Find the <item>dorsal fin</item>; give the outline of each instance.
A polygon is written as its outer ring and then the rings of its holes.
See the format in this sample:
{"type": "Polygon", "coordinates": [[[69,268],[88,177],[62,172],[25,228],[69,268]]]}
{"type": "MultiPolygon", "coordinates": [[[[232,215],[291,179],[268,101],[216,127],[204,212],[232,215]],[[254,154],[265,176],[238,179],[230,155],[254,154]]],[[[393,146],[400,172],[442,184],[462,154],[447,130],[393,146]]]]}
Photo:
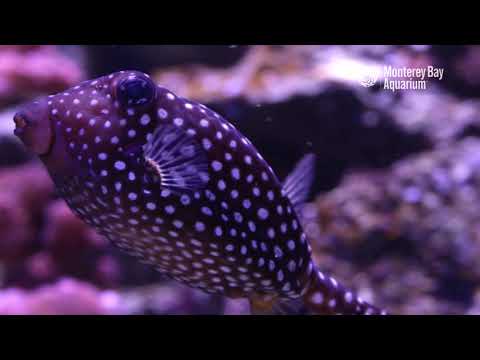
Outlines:
{"type": "Polygon", "coordinates": [[[306,200],[307,200],[310,189],[313,182],[315,171],[315,155],[311,153],[304,156],[297,164],[292,172],[287,177],[284,181],[282,189],[285,195],[287,196],[294,207],[297,214],[300,215],[300,211],[306,200]]]}
{"type": "Polygon", "coordinates": [[[188,190],[192,191],[204,188],[209,179],[208,170],[208,160],[203,148],[196,140],[193,135],[174,125],[162,125],[156,128],[156,129],[147,143],[143,146],[144,156],[147,164],[151,166],[159,176],[161,186],[173,190],[188,190]]]}

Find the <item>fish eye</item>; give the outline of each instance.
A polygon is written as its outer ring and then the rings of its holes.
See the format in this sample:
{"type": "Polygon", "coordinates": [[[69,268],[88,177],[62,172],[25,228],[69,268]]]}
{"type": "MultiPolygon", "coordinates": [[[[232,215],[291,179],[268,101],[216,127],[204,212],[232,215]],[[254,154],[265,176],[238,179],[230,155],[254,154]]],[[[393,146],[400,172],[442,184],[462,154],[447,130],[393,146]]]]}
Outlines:
{"type": "Polygon", "coordinates": [[[130,77],[125,79],[118,84],[117,91],[117,97],[120,103],[125,106],[140,106],[148,104],[154,99],[156,90],[156,86],[150,79],[141,77],[130,77]]]}

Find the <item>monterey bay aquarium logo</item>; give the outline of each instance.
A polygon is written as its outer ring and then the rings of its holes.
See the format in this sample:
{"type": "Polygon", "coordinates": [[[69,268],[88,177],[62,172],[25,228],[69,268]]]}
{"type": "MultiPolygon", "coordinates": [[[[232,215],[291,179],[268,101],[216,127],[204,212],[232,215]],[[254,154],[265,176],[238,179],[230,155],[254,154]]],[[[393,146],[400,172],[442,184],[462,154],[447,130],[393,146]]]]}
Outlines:
{"type": "Polygon", "coordinates": [[[385,66],[383,66],[383,72],[379,69],[370,69],[362,75],[359,81],[362,86],[367,87],[371,87],[379,83],[386,90],[390,90],[393,92],[399,90],[426,90],[430,80],[442,80],[444,75],[444,69],[430,66],[419,68],[385,66]]]}

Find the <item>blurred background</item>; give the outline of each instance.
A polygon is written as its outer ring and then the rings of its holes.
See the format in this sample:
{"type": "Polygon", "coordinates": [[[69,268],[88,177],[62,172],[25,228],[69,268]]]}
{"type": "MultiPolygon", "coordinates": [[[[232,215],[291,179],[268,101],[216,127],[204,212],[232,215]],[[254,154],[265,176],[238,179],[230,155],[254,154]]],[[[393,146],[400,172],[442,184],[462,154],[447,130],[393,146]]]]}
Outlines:
{"type": "Polygon", "coordinates": [[[169,281],[153,270],[123,255],[79,221],[55,195],[51,181],[42,166],[26,152],[13,135],[12,115],[18,105],[37,96],[58,92],[83,80],[125,69],[139,70],[150,73],[158,83],[182,96],[204,103],[224,116],[249,137],[280,177],[284,178],[304,152],[317,153],[317,175],[310,202],[304,209],[304,226],[320,268],[354,289],[364,298],[397,314],[480,314],[480,46],[331,46],[212,46],[208,45],[180,46],[0,46],[0,314],[249,314],[247,301],[212,296],[169,281]],[[371,86],[361,86],[359,77],[372,69],[382,69],[385,64],[399,68],[433,66],[444,69],[443,80],[428,80],[427,89],[388,91],[380,80],[371,86]]]}

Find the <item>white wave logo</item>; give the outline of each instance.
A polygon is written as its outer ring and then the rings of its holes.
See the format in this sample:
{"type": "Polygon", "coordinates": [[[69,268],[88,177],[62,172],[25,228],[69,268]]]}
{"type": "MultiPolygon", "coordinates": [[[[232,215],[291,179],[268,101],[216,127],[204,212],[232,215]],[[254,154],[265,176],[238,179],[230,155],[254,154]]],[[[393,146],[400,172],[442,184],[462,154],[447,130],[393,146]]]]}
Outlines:
{"type": "Polygon", "coordinates": [[[369,72],[362,75],[359,81],[362,86],[367,87],[371,87],[375,85],[378,79],[378,75],[377,72],[372,70],[372,71],[369,72]]]}

